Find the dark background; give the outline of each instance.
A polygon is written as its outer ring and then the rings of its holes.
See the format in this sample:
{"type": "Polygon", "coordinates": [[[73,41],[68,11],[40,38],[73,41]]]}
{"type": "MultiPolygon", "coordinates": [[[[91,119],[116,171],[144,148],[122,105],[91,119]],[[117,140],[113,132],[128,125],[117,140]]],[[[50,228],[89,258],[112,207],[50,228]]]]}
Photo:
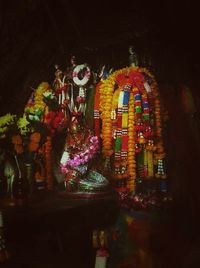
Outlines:
{"type": "Polygon", "coordinates": [[[198,83],[196,76],[199,71],[198,17],[199,17],[197,5],[191,1],[129,1],[84,1],[62,0],[55,1],[39,0],[0,0],[0,87],[1,91],[0,98],[0,114],[7,112],[20,112],[29,95],[32,87],[36,87],[42,81],[52,82],[54,75],[54,64],[57,63],[64,69],[68,66],[71,55],[76,55],[80,63],[87,62],[95,69],[101,64],[106,63],[116,68],[125,67],[128,63],[128,48],[130,44],[134,46],[142,65],[151,65],[159,81],[171,83],[183,82],[198,83]]]}

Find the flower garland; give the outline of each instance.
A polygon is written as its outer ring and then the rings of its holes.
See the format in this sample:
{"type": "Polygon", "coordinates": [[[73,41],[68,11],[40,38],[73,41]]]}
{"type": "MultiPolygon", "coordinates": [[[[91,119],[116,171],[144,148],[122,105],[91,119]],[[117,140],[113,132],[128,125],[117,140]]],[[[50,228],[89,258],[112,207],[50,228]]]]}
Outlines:
{"type": "Polygon", "coordinates": [[[112,98],[114,89],[115,81],[116,74],[114,73],[107,79],[102,81],[102,85],[101,83],[99,90],[100,94],[100,103],[99,108],[101,115],[100,115],[102,122],[102,138],[103,146],[102,151],[105,156],[105,157],[109,157],[113,154],[112,143],[112,124],[111,120],[112,102],[112,98]]]}
{"type": "Polygon", "coordinates": [[[166,179],[167,176],[166,175],[164,168],[164,162],[165,154],[163,142],[162,133],[162,129],[161,108],[159,92],[157,83],[155,79],[151,73],[146,69],[143,69],[143,73],[144,71],[152,80],[151,88],[153,89],[153,103],[155,110],[154,117],[155,115],[155,122],[156,132],[155,134],[157,142],[156,147],[153,148],[155,160],[157,165],[157,171],[155,175],[157,178],[166,179]]]}
{"type": "Polygon", "coordinates": [[[72,73],[73,82],[77,85],[80,86],[85,86],[88,82],[90,78],[91,74],[90,68],[85,64],[80,64],[82,65],[77,65],[74,69],[72,73]],[[84,75],[82,79],[80,79],[80,73],[83,72],[84,70],[84,75]]]}
{"type": "Polygon", "coordinates": [[[72,155],[71,156],[69,151],[66,151],[64,152],[60,162],[61,164],[61,169],[62,173],[66,174],[68,173],[70,168],[74,168],[87,163],[92,159],[97,152],[99,148],[99,144],[98,137],[96,136],[92,136],[90,135],[88,139],[88,143],[84,144],[82,144],[82,149],[80,150],[76,153],[72,155]]]}
{"type": "Polygon", "coordinates": [[[101,85],[102,82],[101,81],[97,84],[96,88],[94,100],[94,132],[95,134],[99,139],[100,135],[100,116],[99,112],[100,98],[100,94],[99,89],[101,85]]]}
{"type": "Polygon", "coordinates": [[[134,118],[134,96],[132,92],[130,94],[129,107],[129,111],[128,109],[129,114],[128,121],[128,138],[129,136],[128,143],[128,168],[129,172],[128,185],[127,185],[131,192],[134,192],[135,190],[136,171],[135,149],[135,137],[134,118]]]}
{"type": "MultiPolygon", "coordinates": [[[[127,184],[130,190],[134,192],[135,186],[135,180],[137,175],[135,155],[141,152],[143,169],[142,174],[146,177],[154,177],[154,158],[157,159],[156,165],[158,169],[157,176],[164,178],[165,176],[163,165],[164,151],[162,139],[160,102],[157,84],[152,74],[147,69],[132,66],[117,71],[112,74],[105,80],[101,84],[99,88],[100,98],[100,108],[99,106],[100,117],[102,121],[102,152],[105,158],[110,158],[114,151],[114,144],[118,146],[121,152],[121,138],[116,137],[117,129],[120,124],[122,127],[122,131],[126,124],[127,119],[128,121],[128,150],[128,166],[129,176],[127,179],[127,184]],[[119,104],[116,110],[116,103],[119,103],[123,93],[123,87],[128,84],[128,80],[132,89],[129,100],[128,120],[123,108],[122,117],[121,114],[119,104]],[[115,90],[115,89],[117,84],[119,89],[115,90]],[[155,127],[155,134],[152,130],[155,127]],[[155,113],[152,112],[155,107],[155,113]],[[152,120],[152,115],[154,116],[153,121],[152,120]],[[155,126],[152,125],[155,122],[155,126]]],[[[118,169],[118,164],[114,160],[114,165],[116,164],[118,169]]]]}
{"type": "MultiPolygon", "coordinates": [[[[115,123],[111,121],[117,117],[115,111],[118,101],[120,97],[120,89],[114,90],[116,83],[117,79],[118,84],[122,86],[127,79],[124,75],[130,73],[130,68],[124,68],[124,69],[117,71],[110,75],[107,79],[103,81],[99,89],[100,95],[100,111],[101,115],[100,116],[102,120],[102,142],[103,146],[102,151],[106,158],[110,158],[113,153],[113,147],[112,149],[113,139],[113,133],[115,137],[116,132],[112,130],[115,128],[115,123]]],[[[128,167],[132,169],[129,170],[130,180],[129,187],[134,188],[134,184],[133,179],[135,179],[134,172],[132,168],[134,165],[134,159],[130,157],[132,153],[130,147],[131,141],[127,149],[131,151],[128,154],[128,162],[130,159],[130,163],[128,163],[128,167]]],[[[131,67],[131,71],[136,71],[138,67],[131,67]]],[[[125,119],[126,115],[123,120],[127,121],[129,119],[125,119]]],[[[128,121],[128,129],[130,125],[128,121]]],[[[118,123],[120,126],[120,119],[118,123]]],[[[129,133],[129,128],[127,132],[129,133]]]]}

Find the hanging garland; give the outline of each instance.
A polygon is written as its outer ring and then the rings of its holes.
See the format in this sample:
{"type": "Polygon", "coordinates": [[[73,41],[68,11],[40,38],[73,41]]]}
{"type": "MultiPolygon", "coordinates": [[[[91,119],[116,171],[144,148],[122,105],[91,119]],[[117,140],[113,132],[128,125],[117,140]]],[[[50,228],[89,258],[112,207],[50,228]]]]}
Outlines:
{"type": "Polygon", "coordinates": [[[99,96],[96,94],[100,101],[99,110],[100,118],[102,125],[101,133],[102,143],[102,152],[106,160],[114,156],[114,162],[112,178],[117,179],[126,177],[127,181],[127,186],[130,191],[135,191],[135,181],[137,176],[150,177],[154,177],[154,165],[157,166],[156,178],[166,178],[164,167],[164,158],[165,156],[162,138],[161,117],[160,99],[157,84],[152,74],[146,68],[132,67],[127,67],[112,73],[107,79],[102,81],[98,86],[99,96]],[[140,158],[142,170],[139,172],[136,166],[136,155],[141,154],[140,158]]]}
{"type": "Polygon", "coordinates": [[[132,92],[130,93],[129,108],[128,127],[128,138],[129,136],[128,143],[128,168],[129,172],[128,187],[132,193],[135,189],[136,171],[135,149],[135,138],[134,117],[134,97],[132,92]]]}
{"type": "Polygon", "coordinates": [[[94,100],[94,133],[99,139],[100,135],[100,116],[99,112],[100,98],[100,94],[99,89],[100,87],[102,82],[101,81],[97,84],[96,88],[94,100]]]}
{"type": "Polygon", "coordinates": [[[74,69],[72,73],[73,81],[76,85],[81,87],[85,86],[88,82],[91,76],[91,72],[89,67],[85,64],[80,64],[82,65],[77,65],[74,69]],[[84,75],[83,73],[84,71],[84,75]]]}

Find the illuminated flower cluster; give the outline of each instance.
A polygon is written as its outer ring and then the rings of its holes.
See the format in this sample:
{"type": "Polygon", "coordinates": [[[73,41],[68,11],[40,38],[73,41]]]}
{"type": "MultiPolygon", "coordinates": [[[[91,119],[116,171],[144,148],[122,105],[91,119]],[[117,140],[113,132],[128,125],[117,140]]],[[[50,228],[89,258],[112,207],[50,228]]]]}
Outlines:
{"type": "Polygon", "coordinates": [[[62,163],[61,166],[61,171],[66,174],[67,172],[68,174],[69,168],[79,167],[78,166],[88,163],[94,156],[97,152],[99,148],[99,144],[98,137],[96,136],[90,136],[87,144],[83,144],[82,149],[83,150],[80,150],[76,153],[72,155],[71,156],[69,151],[67,154],[67,157],[65,163],[62,163]]]}
{"type": "Polygon", "coordinates": [[[29,100],[25,108],[25,112],[28,116],[28,119],[32,121],[42,121],[44,113],[48,112],[45,110],[47,109],[48,111],[48,108],[44,100],[44,95],[46,92],[50,92],[52,91],[49,84],[46,82],[42,82],[35,91],[34,94],[35,95],[31,97],[32,99],[30,102],[29,100]]]}
{"type": "Polygon", "coordinates": [[[66,119],[64,113],[61,111],[49,111],[44,117],[44,122],[47,126],[50,132],[50,134],[52,137],[55,133],[56,129],[58,129],[58,127],[64,127],[66,122],[66,119]]]}
{"type": "MultiPolygon", "coordinates": [[[[102,151],[105,158],[109,158],[113,155],[115,155],[115,160],[113,164],[115,170],[115,163],[118,169],[118,161],[116,157],[120,154],[123,161],[127,161],[128,169],[127,186],[131,191],[135,191],[135,181],[137,172],[136,165],[136,154],[140,153],[143,150],[145,158],[144,161],[144,167],[147,162],[148,164],[148,171],[144,172],[145,176],[154,176],[153,167],[153,156],[156,159],[158,167],[158,172],[155,177],[165,178],[162,161],[165,156],[162,138],[161,117],[160,101],[158,87],[154,77],[147,69],[136,67],[127,67],[113,73],[98,86],[100,97],[100,103],[99,107],[100,117],[102,121],[102,128],[101,132],[102,144],[102,151]],[[121,142],[127,141],[128,146],[124,145],[128,152],[124,152],[124,149],[120,151],[115,149],[116,141],[116,134],[122,131],[123,134],[117,134],[121,140],[121,142]],[[127,97],[129,93],[128,108],[128,118],[124,109],[127,109],[122,102],[126,91],[130,92],[126,95],[127,97]],[[124,131],[128,131],[128,138],[124,139],[124,131]],[[127,125],[125,119],[129,121],[127,125]]],[[[113,174],[113,178],[119,178],[119,174],[117,177],[113,174]]],[[[124,179],[124,174],[120,177],[124,179]]]]}
{"type": "Polygon", "coordinates": [[[27,119],[25,114],[23,114],[23,116],[18,119],[17,124],[18,129],[21,135],[26,135],[32,131],[33,130],[31,126],[29,121],[27,119]]]}
{"type": "Polygon", "coordinates": [[[9,127],[10,126],[14,124],[15,122],[16,115],[13,115],[9,113],[1,117],[0,118],[0,138],[4,138],[7,131],[8,131],[9,127]]]}
{"type": "Polygon", "coordinates": [[[38,132],[35,132],[31,133],[28,140],[28,142],[27,146],[23,139],[24,137],[19,134],[13,135],[11,139],[12,145],[13,143],[15,153],[17,154],[21,154],[25,152],[27,150],[29,152],[35,152],[39,149],[41,137],[41,134],[38,132]]]}

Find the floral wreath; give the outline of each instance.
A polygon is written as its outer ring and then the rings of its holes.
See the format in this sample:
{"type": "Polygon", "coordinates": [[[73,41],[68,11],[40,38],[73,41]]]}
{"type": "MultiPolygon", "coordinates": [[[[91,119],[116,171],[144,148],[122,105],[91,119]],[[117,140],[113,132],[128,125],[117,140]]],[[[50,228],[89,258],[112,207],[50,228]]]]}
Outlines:
{"type": "Polygon", "coordinates": [[[83,86],[87,84],[90,78],[91,74],[90,68],[85,64],[80,64],[82,65],[77,65],[74,69],[72,73],[73,81],[75,84],[79,86],[83,86]],[[79,77],[80,72],[81,72],[84,71],[84,76],[81,80],[79,77]],[[83,70],[86,69],[85,71],[83,70]]]}

